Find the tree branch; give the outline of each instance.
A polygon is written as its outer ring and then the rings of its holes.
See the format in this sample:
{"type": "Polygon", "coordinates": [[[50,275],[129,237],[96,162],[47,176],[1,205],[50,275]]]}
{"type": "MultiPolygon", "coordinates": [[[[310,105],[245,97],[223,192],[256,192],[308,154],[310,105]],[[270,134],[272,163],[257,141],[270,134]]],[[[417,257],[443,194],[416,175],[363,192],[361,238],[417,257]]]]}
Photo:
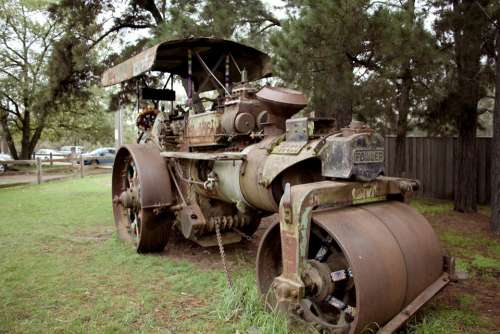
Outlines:
{"type": "Polygon", "coordinates": [[[157,25],[160,25],[164,21],[163,17],[158,8],[156,5],[154,0],[135,0],[136,4],[150,13],[153,17],[157,25]]]}
{"type": "Polygon", "coordinates": [[[495,20],[486,10],[477,0],[474,0],[474,2],[481,10],[486,17],[496,28],[496,29],[500,30],[500,22],[497,21],[499,20],[495,20]]]}
{"type": "MultiPolygon", "coordinates": [[[[22,120],[23,119],[21,114],[19,106],[15,100],[7,94],[4,92],[0,92],[14,105],[15,109],[15,112],[12,113],[18,117],[18,118],[22,120]]],[[[9,110],[10,112],[10,109],[9,110]]]]}
{"type": "Polygon", "coordinates": [[[19,82],[21,81],[19,77],[16,76],[11,73],[0,67],[0,72],[1,72],[5,74],[11,78],[12,79],[19,82]]]}
{"type": "Polygon", "coordinates": [[[370,69],[375,71],[379,71],[381,70],[380,66],[372,61],[371,62],[371,58],[367,59],[368,60],[360,59],[356,56],[352,55],[351,53],[346,51],[345,54],[348,58],[349,60],[358,65],[363,66],[370,69]]]}
{"type": "Polygon", "coordinates": [[[95,40],[93,42],[89,47],[89,50],[93,48],[100,42],[108,36],[113,33],[125,28],[137,29],[152,28],[154,27],[154,25],[148,24],[143,24],[123,23],[119,23],[121,24],[116,25],[95,40]]]}
{"type": "Polygon", "coordinates": [[[271,22],[271,23],[267,25],[261,29],[260,29],[258,33],[260,34],[264,32],[266,30],[274,26],[278,26],[276,24],[271,22]]]}

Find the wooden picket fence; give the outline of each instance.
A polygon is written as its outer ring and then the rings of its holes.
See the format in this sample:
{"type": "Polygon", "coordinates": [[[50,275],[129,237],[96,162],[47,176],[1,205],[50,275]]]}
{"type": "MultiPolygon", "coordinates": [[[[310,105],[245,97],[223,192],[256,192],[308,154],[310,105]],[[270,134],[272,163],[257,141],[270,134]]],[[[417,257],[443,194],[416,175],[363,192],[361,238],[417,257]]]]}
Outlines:
{"type": "MultiPolygon", "coordinates": [[[[87,157],[80,156],[60,158],[53,158],[52,154],[50,154],[50,158],[46,159],[42,159],[39,157],[29,160],[10,160],[0,161],[1,164],[7,166],[7,167],[17,165],[35,165],[35,173],[23,173],[29,175],[34,174],[34,183],[41,184],[44,180],[44,170],[43,165],[48,165],[52,166],[57,163],[63,167],[65,166],[71,173],[65,177],[78,175],[82,178],[86,175],[85,171],[89,168],[85,166],[84,161],[88,160],[92,161],[103,157],[85,156],[87,157]]],[[[92,170],[98,168],[110,169],[110,167],[102,166],[92,166],[92,170]]],[[[5,184],[1,187],[6,187],[19,184],[13,183],[11,184],[5,184]]],[[[8,178],[10,174],[6,173],[5,177],[0,174],[0,176],[8,178]]]]}
{"type": "MultiPolygon", "coordinates": [[[[453,199],[454,193],[454,164],[453,153],[457,143],[456,138],[450,137],[406,137],[406,175],[396,175],[395,170],[395,145],[396,147],[395,137],[386,137],[385,141],[386,163],[385,162],[386,175],[393,176],[402,176],[419,180],[422,186],[419,192],[421,196],[440,199],[453,199]]],[[[491,138],[477,138],[477,177],[478,203],[483,204],[489,204],[491,196],[491,180],[490,176],[491,154],[491,138]]]]}

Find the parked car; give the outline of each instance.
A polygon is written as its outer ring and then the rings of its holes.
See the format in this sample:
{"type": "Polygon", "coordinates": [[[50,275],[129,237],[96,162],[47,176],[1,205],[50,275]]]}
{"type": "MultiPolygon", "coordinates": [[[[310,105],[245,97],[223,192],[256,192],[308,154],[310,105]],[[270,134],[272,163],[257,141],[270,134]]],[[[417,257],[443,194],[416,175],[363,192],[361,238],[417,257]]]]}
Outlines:
{"type": "Polygon", "coordinates": [[[114,160],[116,153],[116,149],[112,147],[106,147],[102,148],[98,148],[90,152],[82,154],[84,160],[84,164],[87,165],[112,164],[114,160]]]}
{"type": "Polygon", "coordinates": [[[12,160],[14,159],[8,154],[6,154],[0,153],[0,173],[4,173],[7,169],[7,165],[6,164],[2,164],[1,161],[12,160]]]}
{"type": "Polygon", "coordinates": [[[39,158],[43,160],[48,160],[50,159],[50,155],[52,152],[52,156],[55,160],[55,158],[61,158],[65,156],[59,152],[59,151],[51,149],[39,149],[39,150],[35,152],[35,158],[39,158]]]}
{"type": "Polygon", "coordinates": [[[83,147],[81,146],[62,146],[59,151],[59,153],[63,156],[68,156],[72,154],[73,152],[73,151],[78,155],[82,153],[83,151],[83,147]]]}

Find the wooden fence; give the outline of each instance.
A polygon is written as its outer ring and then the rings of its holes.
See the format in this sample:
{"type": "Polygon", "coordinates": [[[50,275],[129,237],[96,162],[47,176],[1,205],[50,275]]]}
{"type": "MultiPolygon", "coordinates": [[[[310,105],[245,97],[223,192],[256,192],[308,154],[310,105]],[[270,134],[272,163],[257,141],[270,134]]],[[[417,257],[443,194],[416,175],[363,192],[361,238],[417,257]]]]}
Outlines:
{"type": "MultiPolygon", "coordinates": [[[[454,163],[453,154],[456,143],[456,138],[422,137],[407,137],[406,142],[406,175],[396,175],[395,170],[395,137],[386,137],[385,144],[386,160],[386,175],[393,176],[403,176],[420,180],[422,186],[419,194],[428,197],[443,199],[453,199],[454,189],[454,163]]],[[[477,180],[478,198],[478,203],[483,204],[489,204],[491,195],[490,176],[491,154],[491,138],[477,138],[477,168],[478,176],[477,180]]]]}
{"type": "MultiPolygon", "coordinates": [[[[44,180],[43,164],[53,166],[57,164],[71,173],[67,175],[55,177],[47,177],[47,179],[54,180],[78,175],[83,178],[87,169],[96,169],[100,168],[109,169],[111,168],[96,166],[86,166],[85,163],[86,162],[102,158],[97,156],[89,156],[83,157],[82,155],[73,157],[57,158],[53,158],[52,154],[46,159],[38,158],[31,160],[4,160],[0,161],[0,164],[6,167],[5,175],[0,174],[3,178],[7,178],[20,175],[25,175],[27,176],[32,175],[34,183],[41,184],[44,180]],[[8,171],[9,166],[13,166],[16,165],[34,165],[35,169],[34,172],[16,172],[13,176],[8,171]]],[[[8,187],[32,182],[12,182],[0,183],[0,188],[8,187]]],[[[56,172],[61,172],[61,170],[57,170],[56,172]]]]}

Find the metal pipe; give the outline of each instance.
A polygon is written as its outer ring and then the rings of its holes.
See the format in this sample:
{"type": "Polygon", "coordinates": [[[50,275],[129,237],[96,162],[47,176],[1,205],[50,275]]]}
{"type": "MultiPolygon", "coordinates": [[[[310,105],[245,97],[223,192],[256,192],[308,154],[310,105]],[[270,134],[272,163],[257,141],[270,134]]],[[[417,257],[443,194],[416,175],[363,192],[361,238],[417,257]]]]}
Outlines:
{"type": "Polygon", "coordinates": [[[192,95],[193,91],[192,82],[192,51],[190,48],[188,51],[188,106],[192,106],[192,95]]]}
{"type": "Polygon", "coordinates": [[[229,92],[230,86],[229,88],[230,82],[229,84],[230,78],[229,80],[230,70],[230,60],[228,55],[226,55],[225,60],[225,84],[226,92],[229,92]]]}
{"type": "Polygon", "coordinates": [[[218,79],[209,68],[207,64],[205,63],[201,57],[198,52],[195,51],[195,54],[200,62],[202,66],[214,79],[225,91],[227,95],[230,95],[229,91],[226,88],[218,79]]]}

